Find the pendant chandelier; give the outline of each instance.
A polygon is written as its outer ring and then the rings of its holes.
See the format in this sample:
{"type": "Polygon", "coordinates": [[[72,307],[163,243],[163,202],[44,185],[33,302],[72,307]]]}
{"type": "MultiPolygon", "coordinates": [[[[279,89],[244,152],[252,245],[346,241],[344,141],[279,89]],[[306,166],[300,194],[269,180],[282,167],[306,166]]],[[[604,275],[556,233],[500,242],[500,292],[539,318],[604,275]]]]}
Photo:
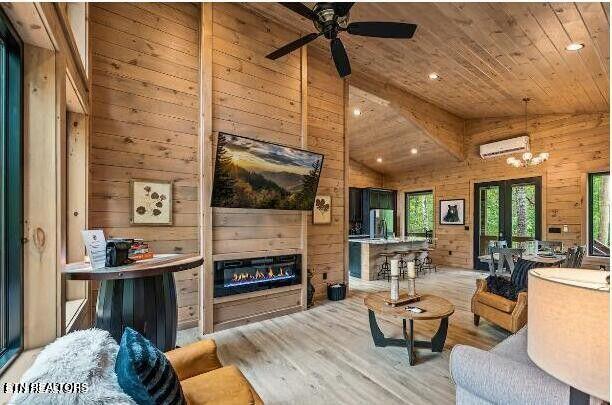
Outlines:
{"type": "MultiPolygon", "coordinates": [[[[522,154],[521,159],[514,157],[509,157],[506,161],[508,165],[515,167],[522,167],[535,166],[541,164],[549,158],[549,152],[541,152],[537,155],[534,156],[531,152],[526,152],[522,154]]],[[[526,135],[528,132],[528,123],[527,106],[530,99],[528,98],[523,98],[524,105],[525,133],[526,135]]]]}

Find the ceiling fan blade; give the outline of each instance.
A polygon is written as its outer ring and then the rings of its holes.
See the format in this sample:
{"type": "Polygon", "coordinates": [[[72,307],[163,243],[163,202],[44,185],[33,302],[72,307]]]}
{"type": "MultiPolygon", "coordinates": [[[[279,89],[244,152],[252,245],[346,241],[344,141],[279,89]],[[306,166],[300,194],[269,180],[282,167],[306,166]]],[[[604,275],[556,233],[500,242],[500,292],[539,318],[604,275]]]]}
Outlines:
{"type": "Polygon", "coordinates": [[[287,44],[280,48],[267,55],[266,54],[266,58],[274,60],[279,58],[305,45],[314,40],[322,34],[318,33],[311,33],[288,44],[287,44]]]}
{"type": "Polygon", "coordinates": [[[281,5],[308,19],[313,21],[317,19],[317,15],[309,8],[302,3],[292,2],[280,2],[281,5]]]}
{"type": "Polygon", "coordinates": [[[332,56],[338,72],[341,78],[351,74],[351,69],[349,60],[345,49],[340,39],[338,38],[333,38],[330,43],[332,56]]]}
{"type": "Polygon", "coordinates": [[[353,2],[342,2],[340,3],[333,3],[333,7],[337,15],[343,17],[347,15],[352,7],[355,3],[353,2]]]}
{"type": "Polygon", "coordinates": [[[416,24],[392,22],[353,22],[347,26],[346,30],[349,34],[373,37],[388,38],[403,38],[407,39],[412,38],[417,28],[416,24]]]}

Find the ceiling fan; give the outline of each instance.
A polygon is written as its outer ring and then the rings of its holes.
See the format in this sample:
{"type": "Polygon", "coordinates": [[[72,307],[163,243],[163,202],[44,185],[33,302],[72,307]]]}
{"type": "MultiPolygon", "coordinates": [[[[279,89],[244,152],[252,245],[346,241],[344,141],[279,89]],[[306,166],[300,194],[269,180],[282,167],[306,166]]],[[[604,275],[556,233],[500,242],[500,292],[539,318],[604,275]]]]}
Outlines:
{"type": "Polygon", "coordinates": [[[351,68],[347,53],[338,35],[342,30],[354,35],[384,38],[400,38],[411,39],[417,28],[416,24],[393,22],[355,22],[349,23],[349,12],[354,3],[333,3],[321,2],[317,3],[312,10],[301,3],[280,2],[279,4],[312,21],[318,32],[309,34],[286,45],[267,55],[267,58],[274,60],[283,56],[313,41],[321,35],[330,40],[330,48],[333,59],[340,77],[350,76],[351,68]]]}

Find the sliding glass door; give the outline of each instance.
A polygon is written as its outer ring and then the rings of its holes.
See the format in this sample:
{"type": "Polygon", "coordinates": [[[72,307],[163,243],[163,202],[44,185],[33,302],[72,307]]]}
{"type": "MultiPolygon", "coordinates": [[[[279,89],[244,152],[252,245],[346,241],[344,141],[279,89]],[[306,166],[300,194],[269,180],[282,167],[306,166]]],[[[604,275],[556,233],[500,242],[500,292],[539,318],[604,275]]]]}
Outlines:
{"type": "Polygon", "coordinates": [[[541,181],[540,177],[528,178],[481,183],[475,184],[474,235],[474,268],[487,270],[487,265],[479,260],[478,256],[487,255],[489,244],[500,241],[504,242],[510,247],[522,247],[526,242],[541,239],[541,181]]]}
{"type": "Polygon", "coordinates": [[[22,182],[22,106],[21,96],[22,92],[22,64],[21,43],[0,9],[0,173],[0,340],[0,369],[22,349],[22,252],[23,218],[22,197],[23,193],[22,182]]]}

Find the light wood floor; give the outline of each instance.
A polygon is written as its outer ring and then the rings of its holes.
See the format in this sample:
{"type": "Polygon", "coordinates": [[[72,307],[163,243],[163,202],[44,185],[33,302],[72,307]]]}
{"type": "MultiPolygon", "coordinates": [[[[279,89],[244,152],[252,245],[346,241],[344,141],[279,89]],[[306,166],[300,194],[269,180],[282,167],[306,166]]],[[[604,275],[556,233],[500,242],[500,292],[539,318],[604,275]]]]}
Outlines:
{"type": "MultiPolygon", "coordinates": [[[[417,349],[417,365],[409,367],[406,349],[398,347],[378,348],[374,346],[369,329],[367,311],[362,303],[365,292],[389,290],[389,284],[385,281],[364,282],[358,279],[351,279],[351,292],[346,300],[338,302],[320,302],[310,310],[214,333],[208,336],[216,340],[221,361],[225,364],[234,364],[238,366],[267,404],[454,404],[455,389],[449,377],[449,357],[451,348],[457,344],[467,344],[488,350],[509,334],[483,320],[478,328],[473,326],[470,308],[470,299],[475,287],[475,279],[484,275],[473,271],[444,268],[417,279],[417,291],[430,293],[445,297],[454,303],[456,309],[450,320],[444,353],[433,353],[425,349],[417,349]]],[[[378,317],[379,325],[387,337],[401,337],[401,321],[378,317]]],[[[421,321],[415,323],[415,334],[422,339],[431,337],[437,329],[438,321],[421,321]]],[[[184,345],[199,338],[197,328],[179,332],[178,344],[184,345]]]]}

